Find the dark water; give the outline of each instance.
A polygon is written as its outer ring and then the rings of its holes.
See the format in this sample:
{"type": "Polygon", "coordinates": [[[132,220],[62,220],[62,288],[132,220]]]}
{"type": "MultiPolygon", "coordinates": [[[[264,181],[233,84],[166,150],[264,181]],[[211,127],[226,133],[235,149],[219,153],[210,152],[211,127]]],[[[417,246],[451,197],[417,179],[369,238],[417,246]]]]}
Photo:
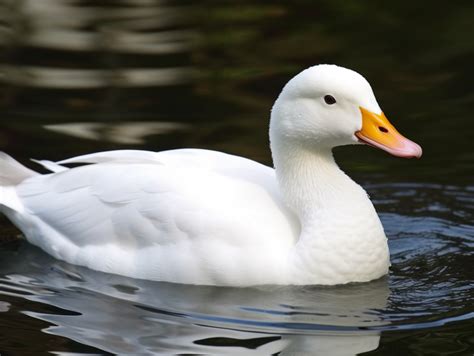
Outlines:
{"type": "Polygon", "coordinates": [[[336,156],[345,170],[367,188],[379,212],[391,244],[392,266],[389,277],[371,283],[334,287],[266,287],[241,289],[186,286],[129,279],[96,272],[57,261],[16,238],[18,233],[4,218],[0,222],[0,240],[7,241],[0,246],[0,354],[87,353],[257,355],[472,355],[474,351],[474,177],[472,64],[474,60],[472,32],[474,9],[472,2],[360,2],[332,1],[254,2],[118,0],[114,1],[58,0],[2,0],[0,7],[0,148],[27,164],[29,157],[55,159],[102,150],[125,148],[160,150],[181,147],[211,148],[245,156],[270,164],[267,136],[269,108],[285,81],[311,64],[331,62],[352,68],[367,76],[386,114],[402,132],[422,145],[425,157],[418,161],[397,159],[367,147],[337,148],[336,156]]]}

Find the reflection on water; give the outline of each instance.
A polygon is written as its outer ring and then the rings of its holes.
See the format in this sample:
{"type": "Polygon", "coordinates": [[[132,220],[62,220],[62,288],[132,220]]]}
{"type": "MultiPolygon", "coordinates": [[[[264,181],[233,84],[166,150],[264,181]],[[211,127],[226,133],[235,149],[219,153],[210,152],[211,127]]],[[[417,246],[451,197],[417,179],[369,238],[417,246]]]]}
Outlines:
{"type": "Polygon", "coordinates": [[[4,276],[1,280],[0,287],[8,294],[47,304],[67,312],[49,313],[28,311],[28,315],[56,325],[48,328],[49,333],[66,337],[109,352],[142,353],[148,352],[238,354],[272,354],[293,355],[297,352],[306,355],[326,355],[329,349],[333,355],[353,355],[378,348],[379,332],[375,327],[388,324],[377,310],[385,308],[389,292],[387,280],[380,280],[373,283],[335,288],[293,287],[227,288],[190,286],[131,279],[97,272],[57,261],[32,246],[24,244],[14,254],[2,252],[1,265],[4,276]]]}
{"type": "MultiPolygon", "coordinates": [[[[267,135],[269,110],[282,85],[299,70],[316,63],[333,62],[358,70],[372,83],[381,106],[402,131],[422,144],[425,157],[417,162],[393,159],[366,147],[336,149],[336,156],[345,169],[365,184],[380,214],[389,238],[392,257],[391,276],[371,283],[328,288],[312,287],[268,287],[242,289],[186,286],[136,280],[100,273],[62,263],[23,243],[0,246],[0,353],[40,354],[46,351],[97,353],[227,354],[350,355],[367,352],[373,355],[404,354],[429,355],[469,355],[474,352],[473,331],[474,278],[471,267],[474,255],[474,206],[472,132],[472,23],[474,7],[466,0],[452,7],[440,2],[401,3],[353,2],[333,0],[260,3],[250,1],[202,2],[147,0],[3,0],[0,9],[0,149],[27,163],[30,157],[55,160],[95,151],[125,148],[161,150],[179,147],[212,148],[245,156],[270,164],[267,135]]],[[[6,220],[0,220],[0,240],[12,240],[17,233],[6,220]]]]}
{"type": "Polygon", "coordinates": [[[10,52],[10,57],[15,58],[15,52],[23,48],[41,48],[45,53],[41,58],[23,58],[22,63],[4,64],[1,69],[3,82],[20,86],[63,89],[89,89],[114,86],[118,87],[155,86],[170,85],[188,81],[192,72],[187,68],[179,67],[138,67],[132,64],[113,63],[113,54],[156,55],[169,55],[188,52],[195,36],[193,30],[172,29],[185,21],[183,8],[166,7],[158,2],[121,1],[119,6],[102,6],[91,3],[82,7],[76,1],[52,0],[42,1],[32,0],[12,1],[3,5],[4,33],[0,40],[0,44],[10,52]],[[61,57],[53,67],[48,61],[48,51],[57,51],[56,56],[61,57]],[[80,63],[73,59],[73,68],[70,61],[75,55],[84,56],[92,60],[80,63]],[[107,63],[103,53],[107,53],[111,56],[107,63]],[[99,60],[93,59],[99,55],[99,60]]]}
{"type": "Polygon", "coordinates": [[[43,68],[27,66],[22,66],[21,68],[4,66],[2,69],[5,74],[2,78],[3,82],[18,85],[46,88],[65,89],[89,89],[114,86],[121,87],[171,85],[189,81],[189,76],[193,73],[188,69],[167,68],[165,69],[125,69],[107,70],[43,68]]]}
{"type": "Polygon", "coordinates": [[[113,124],[109,124],[97,122],[87,122],[79,123],[72,123],[48,125],[43,126],[45,129],[67,135],[85,139],[122,144],[145,144],[145,136],[168,133],[177,130],[187,129],[187,125],[170,122],[122,122],[113,124]]]}

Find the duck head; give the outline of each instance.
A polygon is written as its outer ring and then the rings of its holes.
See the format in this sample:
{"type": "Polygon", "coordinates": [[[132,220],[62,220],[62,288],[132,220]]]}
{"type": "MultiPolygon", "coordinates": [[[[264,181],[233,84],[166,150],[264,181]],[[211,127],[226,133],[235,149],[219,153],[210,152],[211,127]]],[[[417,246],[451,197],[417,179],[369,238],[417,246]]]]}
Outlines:
{"type": "Polygon", "coordinates": [[[307,148],[322,149],[351,144],[366,144],[383,150],[395,156],[408,158],[421,157],[422,150],[419,145],[401,135],[388,120],[380,108],[370,85],[364,77],[354,71],[334,65],[317,65],[303,71],[288,82],[273,106],[270,133],[272,141],[281,139],[287,142],[292,141],[307,148]]]}

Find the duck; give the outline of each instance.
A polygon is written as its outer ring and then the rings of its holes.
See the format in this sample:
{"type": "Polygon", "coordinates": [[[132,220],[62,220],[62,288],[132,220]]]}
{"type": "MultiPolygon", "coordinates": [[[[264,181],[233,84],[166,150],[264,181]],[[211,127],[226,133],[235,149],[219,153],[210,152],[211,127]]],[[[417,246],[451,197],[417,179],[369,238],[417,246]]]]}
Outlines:
{"type": "Polygon", "coordinates": [[[135,278],[184,284],[246,287],[257,285],[331,285],[370,281],[388,274],[390,263],[388,243],[382,224],[366,191],[341,170],[333,156],[333,147],[366,144],[402,158],[419,158],[423,154],[420,146],[400,134],[384,115],[367,80],[359,73],[337,65],[321,64],[305,69],[290,80],[283,88],[271,110],[269,136],[274,168],[246,158],[210,150],[191,148],[157,152],[138,150],[116,150],[83,155],[56,162],[45,160],[37,161],[51,173],[39,174],[2,152],[0,156],[0,209],[29,241],[57,259],[99,271],[135,278]]]}

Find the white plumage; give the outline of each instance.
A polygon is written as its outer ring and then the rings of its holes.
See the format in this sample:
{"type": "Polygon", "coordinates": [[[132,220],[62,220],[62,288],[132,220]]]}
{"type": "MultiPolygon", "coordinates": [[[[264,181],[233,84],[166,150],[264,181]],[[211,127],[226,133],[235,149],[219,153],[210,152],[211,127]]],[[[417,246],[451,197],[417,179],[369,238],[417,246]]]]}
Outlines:
{"type": "Polygon", "coordinates": [[[22,231],[29,241],[59,259],[98,270],[132,277],[181,283],[242,286],[260,284],[333,284],[370,280],[386,274],[389,264],[388,248],[382,226],[365,192],[338,168],[332,157],[331,148],[337,145],[358,143],[354,133],[361,129],[360,105],[374,112],[381,112],[367,82],[357,73],[335,66],[315,66],[301,73],[286,86],[273,108],[270,133],[272,149],[276,170],[244,158],[208,150],[190,149],[155,152],[129,150],[105,152],[77,157],[60,162],[38,161],[54,173],[40,175],[23,167],[6,155],[0,156],[0,208],[22,231]],[[328,106],[321,98],[328,93],[336,97],[338,106],[328,106]],[[61,165],[70,163],[90,163],[71,170],[61,165]]]}

